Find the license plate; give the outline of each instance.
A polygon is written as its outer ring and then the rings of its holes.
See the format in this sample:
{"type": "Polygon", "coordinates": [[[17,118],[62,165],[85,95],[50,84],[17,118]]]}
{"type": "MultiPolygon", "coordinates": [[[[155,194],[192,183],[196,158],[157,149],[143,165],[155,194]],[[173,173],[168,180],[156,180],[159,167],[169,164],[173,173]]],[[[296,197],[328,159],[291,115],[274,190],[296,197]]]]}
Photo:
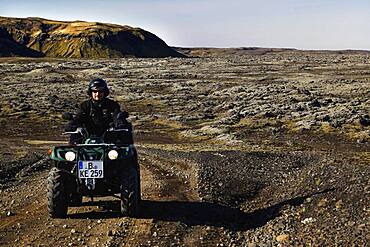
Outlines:
{"type": "Polygon", "coordinates": [[[79,169],[78,174],[79,172],[79,178],[103,178],[103,161],[79,161],[78,166],[79,164],[79,169]]]}

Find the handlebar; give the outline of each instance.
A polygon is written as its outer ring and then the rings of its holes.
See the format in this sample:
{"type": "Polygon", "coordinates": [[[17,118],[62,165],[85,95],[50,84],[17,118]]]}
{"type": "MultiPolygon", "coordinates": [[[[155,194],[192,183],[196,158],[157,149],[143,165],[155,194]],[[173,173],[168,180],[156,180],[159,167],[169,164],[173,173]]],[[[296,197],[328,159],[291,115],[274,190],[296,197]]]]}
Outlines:
{"type": "Polygon", "coordinates": [[[84,130],[84,128],[79,127],[74,131],[67,131],[63,133],[66,134],[79,134],[79,133],[83,134],[84,130]]]}
{"type": "Polygon", "coordinates": [[[130,132],[130,130],[128,129],[119,129],[112,128],[105,130],[107,131],[114,132],[118,132],[123,131],[130,132]]]}
{"type": "MultiPolygon", "coordinates": [[[[66,134],[80,134],[84,135],[85,132],[86,134],[86,130],[83,128],[82,127],[78,127],[75,131],[67,131],[63,133],[66,134]]],[[[110,128],[105,131],[107,132],[118,132],[122,131],[129,132],[132,130],[128,129],[120,129],[110,128]]]]}

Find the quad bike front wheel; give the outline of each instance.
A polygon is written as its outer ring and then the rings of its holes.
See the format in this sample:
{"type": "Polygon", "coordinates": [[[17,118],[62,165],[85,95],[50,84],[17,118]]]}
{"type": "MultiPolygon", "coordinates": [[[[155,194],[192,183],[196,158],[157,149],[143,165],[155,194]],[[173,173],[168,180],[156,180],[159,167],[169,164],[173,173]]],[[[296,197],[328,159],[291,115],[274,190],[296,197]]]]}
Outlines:
{"type": "Polygon", "coordinates": [[[48,210],[50,217],[55,218],[64,218],[67,216],[68,204],[68,198],[66,190],[66,182],[67,178],[65,173],[61,170],[55,167],[50,170],[47,180],[47,192],[48,206],[48,210]]]}
{"type": "Polygon", "coordinates": [[[123,216],[133,216],[137,214],[139,205],[140,192],[139,189],[140,188],[138,184],[139,184],[138,172],[134,168],[130,168],[130,169],[124,171],[121,178],[121,185],[120,189],[121,195],[121,212],[123,216]]]}

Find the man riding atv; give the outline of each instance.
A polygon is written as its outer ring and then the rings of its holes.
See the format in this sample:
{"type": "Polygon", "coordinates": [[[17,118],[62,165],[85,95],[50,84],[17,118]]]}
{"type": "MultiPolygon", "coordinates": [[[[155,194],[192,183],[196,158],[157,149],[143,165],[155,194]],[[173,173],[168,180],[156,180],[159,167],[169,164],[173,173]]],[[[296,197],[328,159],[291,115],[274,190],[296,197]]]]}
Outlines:
{"type": "MultiPolygon", "coordinates": [[[[128,115],[127,112],[121,112],[119,104],[115,101],[106,97],[110,94],[106,81],[97,77],[89,82],[87,93],[91,98],[81,103],[76,115],[69,123],[65,131],[74,131],[78,127],[85,126],[87,132],[91,135],[95,135],[100,136],[114,124],[116,128],[132,128],[130,123],[126,119],[128,115]]],[[[83,137],[79,134],[72,134],[70,138],[70,143],[73,144],[82,143],[83,137]]]]}
{"type": "Polygon", "coordinates": [[[93,202],[93,197],[102,196],[112,196],[121,199],[120,212],[125,216],[132,216],[137,213],[140,200],[140,169],[138,164],[136,148],[133,143],[131,124],[126,119],[128,114],[121,111],[118,103],[108,98],[109,90],[106,82],[101,79],[94,79],[89,83],[88,94],[91,98],[82,103],[76,114],[67,113],[63,114],[63,118],[70,121],[65,133],[71,135],[69,145],[56,146],[49,150],[50,158],[54,161],[54,165],[49,174],[47,181],[48,214],[54,218],[66,218],[69,206],[82,206],[82,196],[89,196],[93,202]]]}

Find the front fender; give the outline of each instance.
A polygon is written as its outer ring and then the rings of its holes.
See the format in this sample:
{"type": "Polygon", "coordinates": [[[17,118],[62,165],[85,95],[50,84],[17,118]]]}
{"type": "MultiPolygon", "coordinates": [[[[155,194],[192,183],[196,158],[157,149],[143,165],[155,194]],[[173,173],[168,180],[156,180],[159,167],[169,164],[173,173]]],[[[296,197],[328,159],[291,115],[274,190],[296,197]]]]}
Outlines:
{"type": "Polygon", "coordinates": [[[79,160],[109,160],[108,156],[108,152],[112,150],[116,150],[119,154],[117,160],[127,159],[136,156],[136,151],[135,146],[131,144],[123,146],[118,146],[109,144],[98,144],[94,145],[88,144],[81,144],[75,145],[56,146],[51,149],[50,153],[50,157],[52,160],[66,162],[75,162],[79,160]],[[76,153],[76,161],[66,161],[65,154],[70,151],[76,153]]]}

